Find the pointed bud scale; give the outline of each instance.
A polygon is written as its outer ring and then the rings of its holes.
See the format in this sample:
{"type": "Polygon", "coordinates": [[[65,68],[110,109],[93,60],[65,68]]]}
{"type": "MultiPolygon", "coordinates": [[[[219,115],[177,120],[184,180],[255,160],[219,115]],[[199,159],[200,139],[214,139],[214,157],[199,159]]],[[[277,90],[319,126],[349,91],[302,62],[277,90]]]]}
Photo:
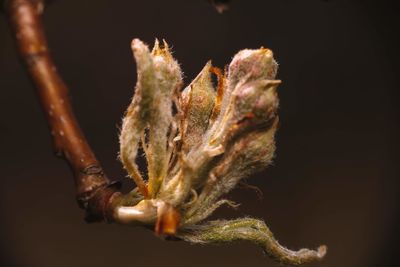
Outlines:
{"type": "Polygon", "coordinates": [[[198,76],[193,81],[182,93],[180,102],[182,113],[182,139],[185,140],[184,147],[186,151],[190,148],[194,148],[201,143],[203,135],[208,128],[210,116],[215,102],[216,93],[211,80],[211,62],[208,62],[198,76]]]}

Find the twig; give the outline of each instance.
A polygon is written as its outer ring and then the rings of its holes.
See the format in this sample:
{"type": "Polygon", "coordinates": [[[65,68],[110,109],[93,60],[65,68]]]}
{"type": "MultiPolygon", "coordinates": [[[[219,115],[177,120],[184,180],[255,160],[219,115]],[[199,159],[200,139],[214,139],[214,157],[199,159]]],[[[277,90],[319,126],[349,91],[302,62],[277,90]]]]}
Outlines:
{"type": "Polygon", "coordinates": [[[42,0],[5,0],[4,9],[8,17],[20,56],[25,64],[27,71],[35,86],[38,97],[51,131],[53,139],[55,154],[67,161],[73,172],[76,188],[77,200],[81,207],[86,210],[88,221],[100,220],[107,216],[107,209],[110,199],[116,192],[109,181],[84,136],[73,113],[68,94],[68,88],[62,79],[57,70],[49,51],[42,24],[41,15],[44,5],[42,0]]]}

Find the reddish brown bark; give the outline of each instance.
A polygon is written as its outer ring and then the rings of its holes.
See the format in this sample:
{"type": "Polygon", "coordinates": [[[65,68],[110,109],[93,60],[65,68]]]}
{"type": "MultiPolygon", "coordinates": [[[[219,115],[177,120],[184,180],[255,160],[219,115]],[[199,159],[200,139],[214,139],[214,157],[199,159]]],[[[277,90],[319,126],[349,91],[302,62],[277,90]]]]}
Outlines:
{"type": "Polygon", "coordinates": [[[78,124],[73,112],[68,94],[68,88],[59,74],[50,54],[40,16],[43,9],[43,2],[39,0],[5,0],[4,9],[8,17],[16,43],[19,54],[25,65],[29,75],[35,86],[38,97],[51,131],[56,155],[63,158],[67,161],[73,172],[78,202],[82,208],[86,210],[89,219],[96,220],[103,219],[109,205],[109,200],[116,191],[110,186],[110,182],[104,173],[100,164],[91,149],[78,124]]]}

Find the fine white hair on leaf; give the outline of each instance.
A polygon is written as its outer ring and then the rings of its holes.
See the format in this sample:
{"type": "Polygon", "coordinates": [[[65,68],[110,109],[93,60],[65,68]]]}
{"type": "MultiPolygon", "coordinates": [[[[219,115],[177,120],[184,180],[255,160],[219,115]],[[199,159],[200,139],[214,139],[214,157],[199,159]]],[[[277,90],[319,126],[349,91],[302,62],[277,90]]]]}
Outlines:
{"type": "Polygon", "coordinates": [[[221,220],[207,222],[206,220],[220,206],[226,204],[232,207],[238,207],[236,203],[222,198],[242,180],[271,164],[275,151],[275,136],[279,120],[278,113],[279,101],[277,88],[281,81],[275,79],[278,67],[271,50],[265,48],[255,49],[244,49],[236,54],[224,72],[213,66],[209,60],[199,74],[186,88],[182,90],[182,72],[179,65],[172,55],[168,45],[164,40],[161,46],[157,38],[152,50],[140,40],[134,39],[131,45],[137,68],[137,78],[135,93],[123,119],[120,136],[120,158],[129,175],[137,185],[137,189],[127,195],[117,198],[114,215],[116,221],[125,224],[153,226],[157,235],[174,236],[193,243],[222,243],[236,241],[249,241],[258,245],[271,257],[282,263],[296,265],[320,259],[325,255],[326,247],[322,246],[317,250],[302,249],[297,251],[292,251],[280,245],[264,222],[256,219],[244,218],[227,221],[221,220]],[[140,146],[144,152],[147,163],[146,177],[142,176],[136,163],[140,146]],[[214,84],[212,75],[216,76],[218,82],[214,84]]]}
{"type": "Polygon", "coordinates": [[[142,193],[154,197],[166,173],[168,166],[168,138],[167,133],[173,121],[172,110],[172,96],[178,90],[181,83],[181,73],[179,65],[173,58],[166,43],[164,43],[165,47],[161,48],[157,39],[155,43],[154,49],[150,52],[147,45],[135,38],[132,42],[132,49],[136,62],[138,75],[135,90],[135,94],[126,114],[123,121],[120,137],[120,156],[123,163],[129,174],[140,187],[144,188],[142,193]],[[148,144],[144,143],[147,162],[148,162],[148,184],[145,188],[143,178],[140,175],[135,160],[136,160],[139,141],[147,127],[149,136],[142,138],[143,141],[148,140],[148,144]]]}
{"type": "Polygon", "coordinates": [[[271,257],[276,259],[283,264],[298,265],[322,259],[325,255],[327,250],[326,246],[320,246],[317,250],[303,249],[296,251],[290,250],[279,244],[272,233],[266,225],[264,221],[251,218],[240,218],[238,219],[225,221],[225,220],[210,221],[210,222],[185,228],[180,231],[177,236],[188,242],[200,244],[214,244],[231,242],[236,241],[247,241],[255,244],[262,248],[264,252],[271,257]]]}

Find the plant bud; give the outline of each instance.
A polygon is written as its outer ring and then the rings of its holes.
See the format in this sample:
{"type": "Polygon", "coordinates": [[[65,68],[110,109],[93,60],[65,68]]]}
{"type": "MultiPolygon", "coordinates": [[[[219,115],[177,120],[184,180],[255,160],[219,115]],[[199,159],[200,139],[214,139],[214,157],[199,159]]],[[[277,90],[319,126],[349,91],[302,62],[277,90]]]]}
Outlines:
{"type": "Polygon", "coordinates": [[[317,250],[302,249],[298,251],[292,251],[279,244],[263,221],[249,218],[244,218],[228,221],[217,221],[199,224],[220,206],[226,204],[233,206],[232,202],[220,198],[236,186],[238,182],[270,164],[274,155],[275,147],[274,138],[279,119],[277,113],[279,102],[276,90],[281,81],[275,79],[277,65],[270,50],[263,48],[255,50],[245,49],[236,54],[229,65],[228,72],[224,74],[208,62],[192,83],[181,92],[181,70],[165,42],[161,49],[157,39],[152,52],[140,40],[133,40],[132,47],[137,66],[138,77],[134,97],[123,121],[120,139],[120,155],[125,168],[137,184],[140,193],[130,194],[134,198],[126,200],[121,197],[114,213],[115,220],[121,223],[153,226],[156,234],[166,237],[177,237],[195,243],[228,242],[238,240],[247,240],[259,245],[269,255],[283,263],[298,264],[320,259],[326,254],[326,247],[322,246],[317,250]],[[144,151],[148,164],[147,168],[148,182],[145,183],[135,162],[140,143],[144,151]],[[218,87],[214,88],[211,78],[211,71],[218,77],[218,87]],[[174,102],[177,106],[177,114],[173,114],[172,107],[174,102]]]}
{"type": "Polygon", "coordinates": [[[235,55],[231,62],[229,66],[229,76],[228,76],[230,84],[234,85],[244,78],[248,80],[267,79],[271,80],[275,78],[277,71],[277,64],[273,57],[273,54],[271,50],[264,48],[253,50],[248,49],[242,50],[235,55]]]}
{"type": "Polygon", "coordinates": [[[276,115],[279,102],[276,92],[276,88],[281,81],[273,80],[277,71],[277,64],[271,51],[264,48],[256,50],[245,49],[239,52],[235,55],[229,66],[229,71],[227,77],[227,87],[224,93],[222,103],[221,113],[215,125],[209,142],[210,146],[209,150],[213,151],[221,145],[225,145],[235,136],[250,129],[254,129],[258,127],[263,127],[271,123],[276,115]]]}
{"type": "Polygon", "coordinates": [[[266,124],[276,117],[279,101],[277,96],[276,89],[280,82],[276,80],[258,80],[252,82],[246,83],[238,87],[234,94],[234,116],[237,126],[249,122],[253,127],[257,126],[261,126],[266,124]]]}

